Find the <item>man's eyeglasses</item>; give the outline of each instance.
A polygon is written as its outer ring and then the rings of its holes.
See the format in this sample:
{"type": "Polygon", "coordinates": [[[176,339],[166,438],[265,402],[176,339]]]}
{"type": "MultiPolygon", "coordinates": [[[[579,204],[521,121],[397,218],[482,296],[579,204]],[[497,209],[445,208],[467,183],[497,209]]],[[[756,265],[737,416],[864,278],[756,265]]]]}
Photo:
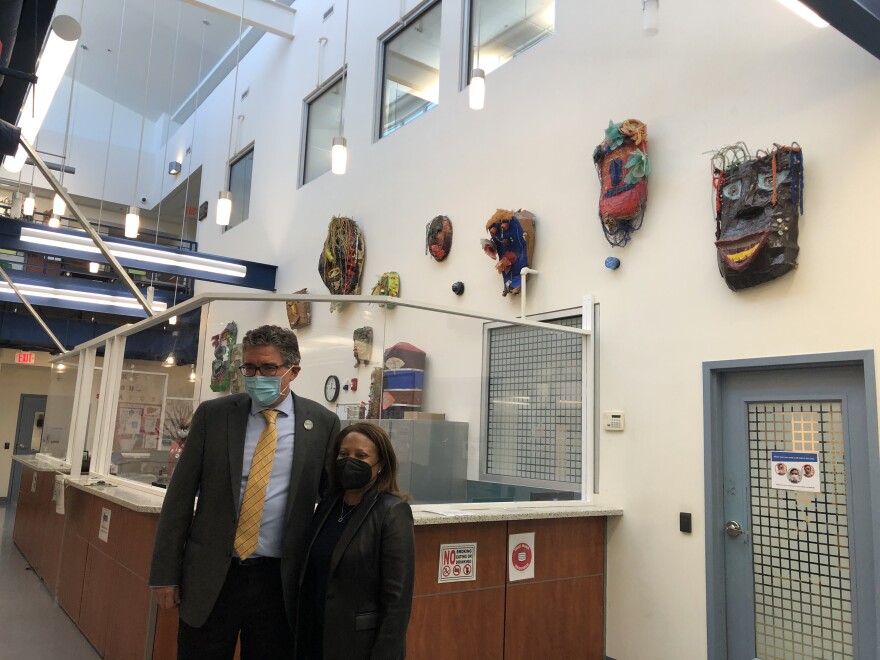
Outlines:
{"type": "Polygon", "coordinates": [[[277,375],[278,371],[285,369],[289,365],[263,365],[259,366],[244,364],[238,367],[243,376],[252,377],[258,374],[258,373],[263,376],[273,376],[277,375]]]}

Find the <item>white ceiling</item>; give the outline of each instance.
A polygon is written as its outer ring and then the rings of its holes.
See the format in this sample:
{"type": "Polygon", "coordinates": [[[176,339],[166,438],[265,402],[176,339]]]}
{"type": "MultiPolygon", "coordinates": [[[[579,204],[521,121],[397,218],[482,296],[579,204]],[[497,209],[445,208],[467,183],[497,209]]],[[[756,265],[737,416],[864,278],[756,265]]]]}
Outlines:
{"type": "MultiPolygon", "coordinates": [[[[58,0],[56,15],[67,14],[77,19],[82,24],[82,35],[76,61],[67,71],[76,81],[155,122],[164,112],[174,115],[194,92],[199,81],[207,78],[209,73],[227,56],[227,71],[235,66],[235,44],[239,38],[240,21],[177,0],[58,0]]],[[[204,98],[211,89],[202,89],[199,97],[204,98]]],[[[248,25],[240,27],[246,33],[248,25]]]]}

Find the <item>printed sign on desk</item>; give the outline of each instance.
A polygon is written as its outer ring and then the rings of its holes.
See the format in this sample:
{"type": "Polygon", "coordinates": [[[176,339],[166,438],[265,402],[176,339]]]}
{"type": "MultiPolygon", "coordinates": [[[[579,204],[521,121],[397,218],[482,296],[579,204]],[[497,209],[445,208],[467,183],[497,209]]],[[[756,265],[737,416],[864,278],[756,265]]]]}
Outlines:
{"type": "Polygon", "coordinates": [[[457,543],[453,544],[441,544],[438,574],[438,583],[466,581],[476,581],[476,573],[477,543],[457,543]]]}
{"type": "Polygon", "coordinates": [[[56,502],[56,513],[63,515],[65,513],[64,504],[64,475],[55,475],[53,494],[52,500],[56,502]]]}
{"type": "Polygon", "coordinates": [[[819,461],[818,454],[814,452],[784,452],[772,451],[770,461],[771,484],[773,488],[780,489],[821,493],[821,467],[819,461]]]}
{"type": "Polygon", "coordinates": [[[104,542],[108,542],[109,530],[111,514],[111,510],[107,508],[102,508],[101,519],[99,529],[98,538],[104,542]]]}
{"type": "Polygon", "coordinates": [[[509,535],[508,548],[508,578],[510,582],[515,581],[534,578],[534,565],[535,561],[534,546],[535,532],[529,533],[513,534],[509,535]]]}

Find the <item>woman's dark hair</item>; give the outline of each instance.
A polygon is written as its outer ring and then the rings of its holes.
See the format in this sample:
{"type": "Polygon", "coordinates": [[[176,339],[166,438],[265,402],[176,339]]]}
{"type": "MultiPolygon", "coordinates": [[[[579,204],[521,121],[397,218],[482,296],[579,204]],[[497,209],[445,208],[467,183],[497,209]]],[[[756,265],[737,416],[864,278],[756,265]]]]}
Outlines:
{"type": "MultiPolygon", "coordinates": [[[[386,492],[407,501],[410,499],[409,495],[400,492],[397,482],[398,463],[395,452],[387,432],[379,426],[368,422],[357,422],[342,429],[333,441],[332,458],[334,463],[344,440],[350,433],[359,433],[371,440],[377,450],[378,462],[383,466],[378,476],[374,487],[380,492],[386,492]]],[[[335,470],[330,470],[331,476],[332,490],[337,491],[342,490],[336,478],[335,470]]]]}

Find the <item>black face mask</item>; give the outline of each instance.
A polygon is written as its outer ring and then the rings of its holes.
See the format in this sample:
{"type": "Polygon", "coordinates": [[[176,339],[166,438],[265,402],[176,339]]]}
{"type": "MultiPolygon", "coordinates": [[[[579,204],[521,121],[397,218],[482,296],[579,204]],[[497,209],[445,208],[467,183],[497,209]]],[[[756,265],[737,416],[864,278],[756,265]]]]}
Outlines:
{"type": "Polygon", "coordinates": [[[335,466],[335,473],[338,481],[344,490],[357,490],[362,488],[369,484],[372,478],[372,466],[366,462],[353,457],[344,457],[337,460],[335,466]]]}

